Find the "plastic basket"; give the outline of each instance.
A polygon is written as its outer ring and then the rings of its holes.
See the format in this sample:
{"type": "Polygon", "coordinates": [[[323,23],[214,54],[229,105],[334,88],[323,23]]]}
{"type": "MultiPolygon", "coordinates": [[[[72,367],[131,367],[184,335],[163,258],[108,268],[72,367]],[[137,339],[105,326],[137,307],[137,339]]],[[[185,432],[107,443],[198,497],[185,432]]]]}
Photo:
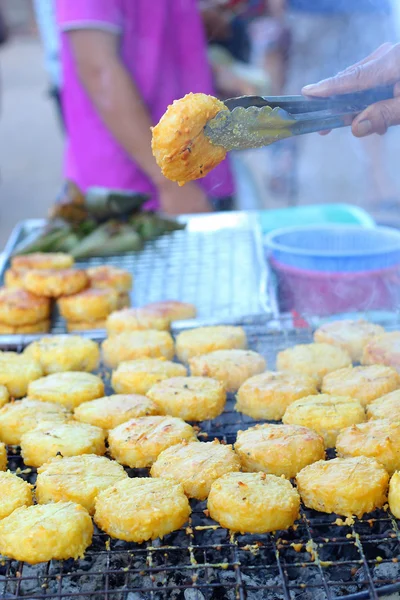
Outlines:
{"type": "Polygon", "coordinates": [[[279,303],[281,312],[289,312],[294,310],[303,315],[324,316],[352,311],[389,310],[394,312],[400,305],[400,266],[389,267],[385,269],[362,271],[354,273],[334,273],[310,271],[285,265],[271,258],[271,265],[276,276],[279,303]]]}
{"type": "Polygon", "coordinates": [[[327,226],[307,226],[286,228],[272,232],[265,237],[265,243],[268,255],[282,264],[305,270],[336,273],[365,271],[389,268],[400,264],[400,231],[387,227],[366,228],[361,226],[329,225],[327,226]]]}

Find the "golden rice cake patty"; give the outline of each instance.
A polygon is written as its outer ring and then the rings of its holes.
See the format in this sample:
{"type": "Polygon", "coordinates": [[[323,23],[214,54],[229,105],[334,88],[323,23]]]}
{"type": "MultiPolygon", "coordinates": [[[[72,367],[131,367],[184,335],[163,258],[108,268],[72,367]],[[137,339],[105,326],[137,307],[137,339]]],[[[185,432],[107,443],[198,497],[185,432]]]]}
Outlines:
{"type": "Polygon", "coordinates": [[[3,556],[30,564],[35,564],[52,560],[62,560],[83,558],[84,552],[91,543],[93,534],[93,523],[87,511],[79,505],[71,502],[60,502],[44,505],[36,505],[28,507],[21,507],[0,522],[0,552],[3,556]]]}
{"type": "Polygon", "coordinates": [[[176,339],[176,353],[178,358],[181,362],[188,363],[190,358],[203,355],[217,350],[240,349],[247,349],[247,340],[245,332],[241,327],[220,325],[222,326],[210,326],[184,331],[179,334],[176,339]]]}
{"type": "Polygon", "coordinates": [[[218,350],[205,355],[194,357],[189,360],[190,371],[192,376],[201,376],[214,378],[222,382],[225,386],[227,392],[236,392],[243,383],[248,379],[253,376],[264,372],[267,366],[266,360],[259,353],[249,350],[232,349],[230,350],[218,350]]]}
{"type": "Polygon", "coordinates": [[[287,407],[295,401],[301,398],[318,393],[316,381],[313,377],[304,374],[292,372],[278,372],[268,371],[258,375],[256,375],[244,382],[238,391],[237,398],[236,410],[245,414],[255,419],[272,420],[281,420],[287,407]]]}
{"type": "Polygon", "coordinates": [[[243,471],[250,472],[261,471],[278,476],[284,476],[289,479],[294,477],[303,467],[325,458],[325,448],[323,438],[314,431],[305,427],[293,425],[269,424],[264,424],[252,427],[244,431],[238,431],[237,438],[234,448],[240,459],[243,471]]]}
{"type": "Polygon", "coordinates": [[[390,475],[400,468],[400,423],[392,422],[388,420],[372,420],[365,423],[351,426],[341,431],[337,437],[336,446],[337,456],[346,457],[366,456],[375,459],[383,465],[390,475]]]}
{"type": "Polygon", "coordinates": [[[112,537],[130,542],[141,543],[151,539],[162,538],[166,535],[182,527],[187,521],[191,512],[189,502],[183,491],[182,486],[171,481],[147,478],[129,478],[120,481],[99,494],[96,500],[94,520],[97,526],[112,537]]]}
{"type": "Polygon", "coordinates": [[[111,381],[112,386],[115,391],[122,394],[145,394],[156,384],[166,379],[174,377],[183,377],[187,375],[187,370],[183,365],[162,359],[152,358],[144,358],[120,363],[115,371],[113,371],[111,381]]]}
{"type": "Polygon", "coordinates": [[[7,387],[3,385],[0,385],[0,408],[2,407],[9,401],[10,397],[7,387]]]}
{"type": "Polygon", "coordinates": [[[339,396],[349,396],[359,400],[363,407],[383,395],[393,391],[400,387],[400,376],[395,369],[382,365],[371,365],[369,366],[363,366],[344,368],[328,374],[323,378],[321,390],[324,393],[339,396]]]}
{"type": "Polygon", "coordinates": [[[129,420],[135,418],[160,414],[160,410],[157,406],[151,399],[141,395],[131,394],[133,395],[113,395],[86,402],[75,408],[74,412],[74,416],[76,420],[90,424],[108,430],[112,429],[129,420]]]}
{"type": "Polygon", "coordinates": [[[207,498],[212,483],[224,474],[240,470],[240,461],[230,445],[220,444],[217,439],[212,442],[198,442],[190,443],[186,442],[169,447],[160,454],[151,469],[152,477],[171,479],[182,485],[185,492],[188,497],[204,500],[207,498]]]}
{"type": "Polygon", "coordinates": [[[207,505],[210,517],[229,530],[243,533],[263,533],[287,529],[292,526],[299,515],[300,497],[296,489],[285,479],[276,476],[263,473],[235,473],[226,474],[212,483],[207,505]]]}
{"type": "Polygon", "coordinates": [[[386,502],[389,476],[383,466],[374,459],[362,456],[349,458],[338,458],[327,461],[319,461],[302,469],[296,477],[297,487],[303,502],[307,507],[321,512],[338,514],[350,517],[354,515],[360,518],[365,514],[383,506],[386,502]]]}
{"type": "Polygon", "coordinates": [[[58,305],[61,314],[67,321],[78,322],[92,322],[106,319],[111,312],[117,310],[118,298],[118,293],[111,289],[96,289],[90,288],[75,294],[59,298],[58,305]]]}
{"type": "Polygon", "coordinates": [[[197,442],[195,430],[181,419],[169,416],[148,416],[132,419],[109,431],[108,442],[110,454],[119,462],[132,468],[143,468],[151,466],[162,451],[172,445],[181,443],[183,441],[197,442]]]}
{"type": "Polygon", "coordinates": [[[400,372],[400,331],[395,331],[393,332],[385,333],[372,339],[366,346],[364,350],[361,363],[365,365],[378,364],[383,364],[394,368],[400,372]]]}
{"type": "Polygon", "coordinates": [[[400,422],[400,390],[396,390],[379,398],[367,405],[366,410],[368,419],[387,419],[396,422],[400,422]]]}
{"type": "Polygon", "coordinates": [[[162,316],[168,319],[170,322],[182,320],[187,320],[194,319],[197,314],[197,309],[193,304],[172,300],[165,301],[160,301],[147,304],[142,308],[147,308],[156,311],[162,316]]]}
{"type": "Polygon", "coordinates": [[[25,325],[32,325],[49,319],[50,315],[50,303],[48,299],[33,294],[28,291],[21,289],[0,288],[0,324],[12,326],[21,327],[25,325]]]}
{"type": "Polygon", "coordinates": [[[109,288],[114,290],[119,293],[129,292],[132,288],[133,280],[131,273],[121,268],[109,265],[98,265],[100,266],[90,267],[87,271],[91,287],[100,289],[109,288]]]}
{"type": "Polygon", "coordinates": [[[351,358],[347,351],[341,348],[325,343],[313,343],[311,344],[303,344],[292,347],[278,353],[276,362],[278,371],[290,371],[309,375],[315,377],[318,386],[326,374],[342,368],[351,366],[351,358]]]}
{"type": "Polygon", "coordinates": [[[391,478],[389,488],[388,500],[389,504],[390,511],[391,511],[395,518],[400,519],[400,472],[395,472],[391,478]]]}
{"type": "Polygon", "coordinates": [[[37,502],[42,505],[50,502],[71,501],[83,506],[90,514],[94,514],[95,500],[100,492],[115,484],[119,481],[128,477],[122,466],[106,457],[93,454],[61,458],[57,457],[42,465],[38,470],[35,493],[37,502]]]}
{"type": "Polygon", "coordinates": [[[67,254],[61,253],[32,253],[34,254],[13,257],[11,260],[11,268],[6,271],[4,276],[5,286],[9,288],[20,289],[24,289],[24,275],[31,269],[50,269],[54,270],[61,269],[66,269],[72,267],[74,263],[73,257],[67,254]]]}
{"type": "Polygon", "coordinates": [[[224,386],[220,381],[206,377],[175,377],[163,381],[154,385],[147,394],[156,404],[160,409],[162,414],[166,414],[181,418],[188,421],[200,421],[213,419],[220,415],[224,409],[226,401],[226,394],[224,386]]]}
{"type": "Polygon", "coordinates": [[[51,325],[51,320],[45,320],[33,324],[29,324],[20,326],[11,326],[0,322],[0,334],[15,334],[19,335],[30,334],[49,333],[51,325]]]}
{"type": "Polygon", "coordinates": [[[314,341],[318,343],[327,343],[339,347],[348,352],[353,362],[360,362],[365,347],[371,339],[384,333],[384,328],[378,325],[369,322],[365,320],[341,320],[327,323],[323,325],[314,332],[314,341]]]}
{"type": "Polygon", "coordinates": [[[10,515],[15,510],[23,506],[29,506],[33,504],[32,486],[21,478],[10,472],[0,472],[0,520],[10,515]]]}
{"type": "Polygon", "coordinates": [[[71,413],[64,407],[58,404],[25,398],[19,401],[9,403],[0,409],[0,439],[5,443],[11,445],[19,445],[24,434],[34,429],[43,423],[50,424],[65,423],[71,419],[71,413]]]}
{"type": "Polygon", "coordinates": [[[167,331],[149,330],[144,331],[133,331],[119,334],[105,340],[102,344],[102,348],[103,358],[106,365],[112,368],[116,368],[121,362],[144,358],[164,358],[172,361],[175,351],[173,338],[167,331]]]}
{"type": "Polygon", "coordinates": [[[125,332],[143,330],[154,330],[165,331],[169,330],[170,325],[170,321],[156,312],[145,308],[127,308],[113,312],[107,317],[106,326],[108,336],[116,335],[125,332]]]}
{"type": "Polygon", "coordinates": [[[18,354],[14,352],[0,352],[0,384],[6,387],[11,397],[16,398],[20,398],[26,395],[30,383],[42,377],[43,373],[42,368],[39,362],[22,354],[18,354]]]}
{"type": "Polygon", "coordinates": [[[33,342],[26,347],[23,354],[38,361],[41,365],[45,375],[61,372],[70,371],[81,371],[90,372],[98,368],[100,356],[99,345],[91,340],[83,337],[70,335],[52,335],[33,342]]]}
{"type": "Polygon", "coordinates": [[[16,256],[11,258],[11,264],[12,268],[19,270],[44,269],[67,269],[73,266],[74,260],[71,255],[64,253],[41,253],[39,252],[26,255],[16,256]]]}
{"type": "Polygon", "coordinates": [[[5,471],[7,468],[7,450],[6,445],[2,442],[0,442],[0,471],[5,471]]]}
{"type": "Polygon", "coordinates": [[[4,284],[6,288],[15,289],[24,289],[23,281],[25,270],[19,270],[12,268],[5,270],[4,277],[4,284]]]}
{"type": "Polygon", "coordinates": [[[28,390],[28,394],[30,398],[44,401],[58,403],[70,409],[74,408],[85,402],[104,396],[104,384],[100,378],[90,373],[74,371],[67,371],[69,372],[55,373],[41,378],[29,384],[28,390]]]}
{"type": "Polygon", "coordinates": [[[106,320],[99,320],[97,321],[83,321],[79,322],[69,321],[66,322],[66,327],[68,332],[75,333],[84,331],[101,330],[105,330],[106,326],[106,320]]]}
{"type": "Polygon", "coordinates": [[[78,293],[87,287],[89,281],[85,271],[77,269],[61,269],[57,270],[49,269],[34,269],[26,272],[23,281],[25,289],[34,294],[51,298],[58,298],[61,296],[66,296],[78,293]]]}
{"type": "Polygon", "coordinates": [[[203,177],[226,157],[226,149],[222,146],[213,144],[204,133],[205,124],[221,111],[227,109],[224,103],[215,97],[200,93],[189,93],[169,106],[157,125],[152,130],[152,151],[157,163],[165,177],[182,185],[186,182],[203,177]]]}
{"type": "Polygon", "coordinates": [[[39,467],[58,455],[63,457],[72,456],[76,456],[84,454],[93,454],[104,455],[106,450],[105,445],[105,432],[100,428],[85,423],[73,422],[68,423],[54,424],[42,424],[35,429],[24,434],[21,439],[21,454],[24,460],[25,464],[35,467],[39,467]]]}
{"type": "Polygon", "coordinates": [[[286,424],[303,426],[312,429],[324,438],[326,448],[331,448],[335,447],[337,436],[342,429],[354,424],[362,423],[367,419],[363,408],[358,401],[350,397],[332,396],[325,394],[320,394],[303,398],[292,403],[286,410],[282,420],[286,424]]]}

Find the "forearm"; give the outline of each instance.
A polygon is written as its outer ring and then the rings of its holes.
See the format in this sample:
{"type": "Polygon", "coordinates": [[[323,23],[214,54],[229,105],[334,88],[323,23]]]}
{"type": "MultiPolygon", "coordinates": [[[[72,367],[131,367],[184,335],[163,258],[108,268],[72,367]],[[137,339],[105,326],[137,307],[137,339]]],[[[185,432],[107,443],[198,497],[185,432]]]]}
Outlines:
{"type": "Polygon", "coordinates": [[[132,158],[148,176],[156,186],[163,184],[165,180],[151,152],[151,118],[138,90],[130,75],[117,57],[111,59],[104,65],[95,69],[85,69],[80,72],[81,80],[100,117],[113,136],[132,158]]]}

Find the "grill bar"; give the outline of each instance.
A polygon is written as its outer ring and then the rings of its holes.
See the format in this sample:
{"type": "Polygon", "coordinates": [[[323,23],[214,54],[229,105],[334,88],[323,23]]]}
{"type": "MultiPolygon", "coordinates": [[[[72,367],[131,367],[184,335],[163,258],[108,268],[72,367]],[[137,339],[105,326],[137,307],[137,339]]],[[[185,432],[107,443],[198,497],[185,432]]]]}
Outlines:
{"type": "Polygon", "coordinates": [[[317,550],[317,546],[313,538],[307,518],[304,512],[303,508],[301,508],[301,517],[305,525],[308,537],[309,537],[309,542],[313,549],[315,558],[315,562],[317,565],[319,573],[320,574],[327,600],[331,600],[332,598],[331,592],[329,587],[325,579],[320,560],[318,554],[317,550]]]}
{"type": "Polygon", "coordinates": [[[355,544],[360,554],[366,576],[371,599],[376,600],[378,598],[373,582],[371,574],[368,563],[365,556],[362,544],[361,545],[359,536],[355,530],[353,524],[351,527],[353,538],[354,536],[355,544]]]}
{"type": "Polygon", "coordinates": [[[283,591],[285,600],[290,600],[290,592],[288,588],[288,584],[286,574],[283,568],[281,563],[279,550],[276,543],[274,539],[272,541],[277,564],[278,566],[279,574],[283,584],[283,591]]]}
{"type": "Polygon", "coordinates": [[[237,550],[236,544],[234,540],[234,536],[232,533],[231,537],[232,543],[232,562],[234,569],[235,576],[236,582],[236,590],[237,596],[239,600],[247,600],[247,594],[244,589],[241,571],[239,566],[241,566],[237,550]]]}

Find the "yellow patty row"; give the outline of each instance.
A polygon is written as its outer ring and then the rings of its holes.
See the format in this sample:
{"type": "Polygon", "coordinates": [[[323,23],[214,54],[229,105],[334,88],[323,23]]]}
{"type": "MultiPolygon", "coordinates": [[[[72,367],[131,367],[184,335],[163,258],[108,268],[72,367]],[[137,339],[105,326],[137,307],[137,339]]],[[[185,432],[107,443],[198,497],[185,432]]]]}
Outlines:
{"type": "Polygon", "coordinates": [[[66,320],[68,331],[77,331],[91,329],[104,328],[106,318],[114,311],[130,306],[130,291],[132,287],[132,277],[130,273],[122,269],[110,266],[97,266],[85,270],[74,268],[74,260],[70,255],[61,253],[38,253],[25,256],[16,256],[11,259],[11,268],[6,271],[4,279],[5,288],[0,289],[0,334],[23,334],[46,333],[50,328],[51,300],[57,299],[60,312],[66,320]]]}
{"type": "Polygon", "coordinates": [[[11,268],[5,272],[5,287],[0,289],[0,334],[24,334],[45,333],[49,331],[51,306],[52,301],[56,299],[61,316],[66,320],[67,331],[71,332],[92,329],[106,329],[111,334],[135,330],[151,329],[165,331],[169,329],[172,321],[192,318],[196,316],[196,308],[191,304],[172,300],[152,303],[140,309],[124,310],[130,307],[130,293],[133,283],[133,276],[123,269],[106,265],[95,266],[85,270],[74,268],[72,256],[60,253],[38,253],[25,256],[18,256],[11,259],[11,268]]]}
{"type": "Polygon", "coordinates": [[[300,496],[306,506],[320,511],[359,516],[381,506],[387,501],[390,474],[389,504],[394,515],[400,518],[400,393],[400,378],[395,369],[399,334],[386,334],[361,321],[357,339],[357,323],[331,325],[316,332],[317,343],[299,346],[280,352],[277,358],[278,371],[268,371],[264,357],[248,349],[245,332],[239,327],[211,327],[182,332],[175,342],[167,331],[161,329],[124,331],[121,318],[116,320],[117,328],[102,345],[103,360],[115,368],[110,381],[117,395],[105,397],[103,381],[91,372],[98,367],[101,351],[95,342],[75,336],[52,336],[33,343],[21,355],[0,352],[0,441],[0,466],[5,471],[7,464],[5,444],[20,445],[25,464],[39,467],[34,506],[31,487],[15,475],[0,472],[0,520],[0,553],[13,558],[31,562],[80,556],[90,543],[93,529],[90,513],[98,526],[111,536],[136,543],[164,535],[184,525],[191,513],[187,498],[208,499],[209,515],[223,526],[239,532],[259,533],[290,527],[299,516],[300,496]],[[284,424],[258,425],[238,433],[235,446],[199,441],[198,431],[186,422],[215,418],[224,411],[227,392],[238,392],[236,409],[258,419],[283,420],[284,424]],[[128,478],[122,466],[151,469],[151,478],[128,478]],[[375,357],[378,364],[352,368],[356,356],[375,357]],[[325,448],[336,446],[339,458],[325,461],[325,448]],[[186,366],[171,361],[175,354],[191,368],[188,378],[186,366]],[[47,528],[38,530],[38,523],[45,518],[47,528]],[[112,461],[105,457],[107,438],[112,461]],[[28,398],[10,402],[8,397],[24,397],[28,398]],[[297,489],[288,481],[296,477],[297,489]]]}

